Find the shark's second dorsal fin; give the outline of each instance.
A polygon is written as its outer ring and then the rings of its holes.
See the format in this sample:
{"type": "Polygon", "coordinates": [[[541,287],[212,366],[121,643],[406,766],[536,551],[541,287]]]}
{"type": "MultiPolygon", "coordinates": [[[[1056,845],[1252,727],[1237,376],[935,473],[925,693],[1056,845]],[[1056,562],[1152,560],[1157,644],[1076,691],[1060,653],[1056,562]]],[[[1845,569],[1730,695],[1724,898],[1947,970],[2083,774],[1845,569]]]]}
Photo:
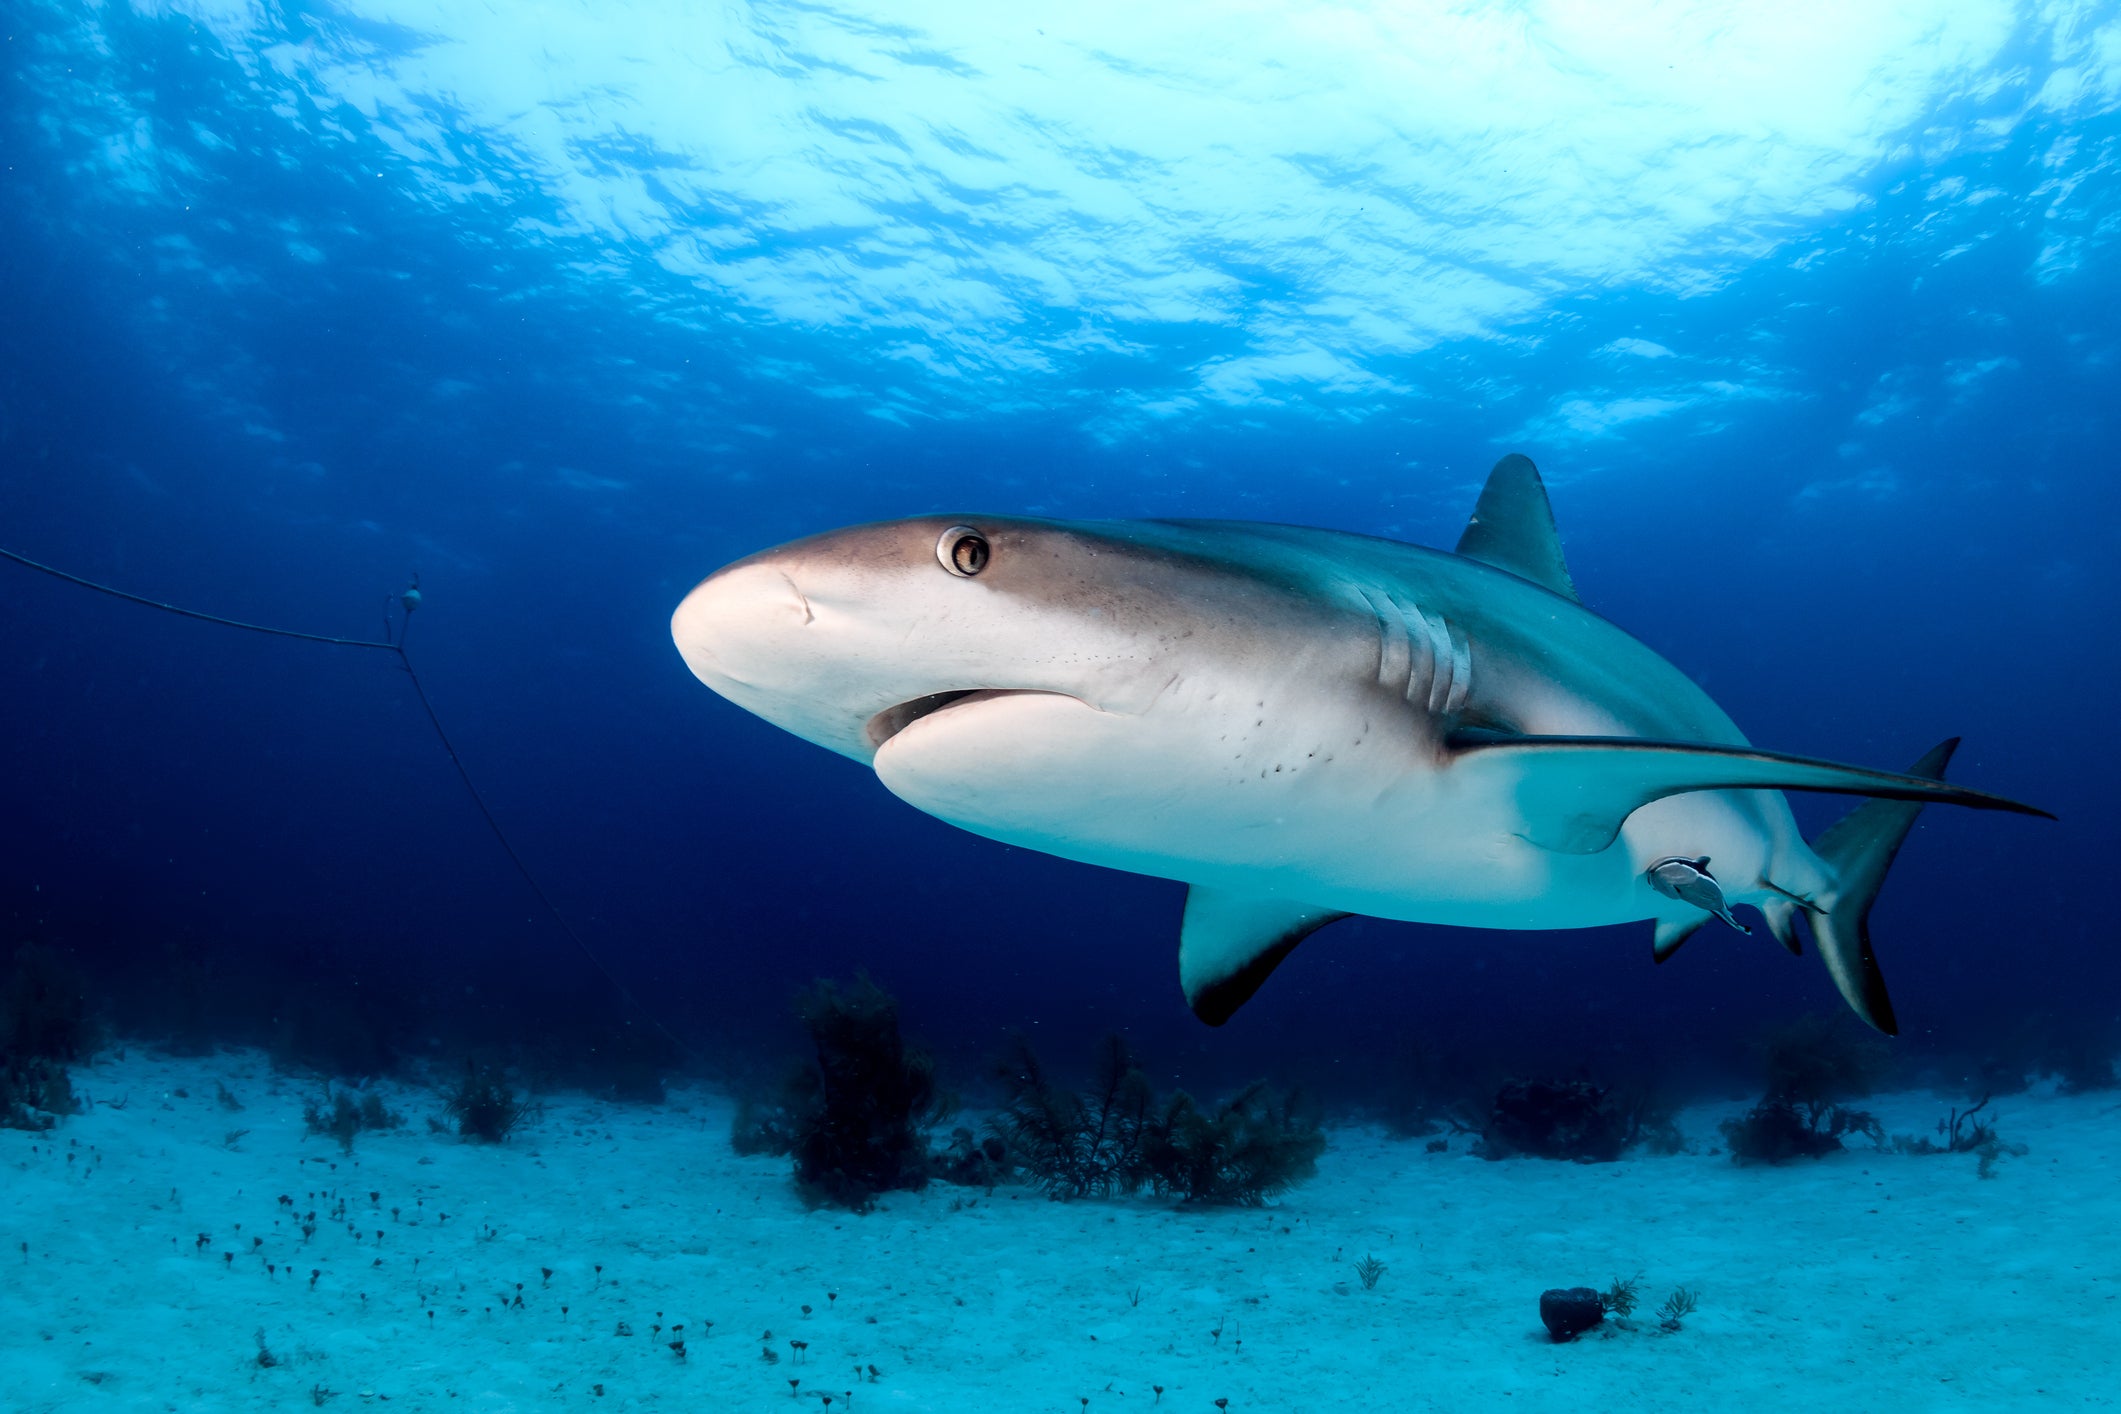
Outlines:
{"type": "Polygon", "coordinates": [[[1180,981],[1187,1003],[1200,1020],[1218,1027],[1240,1008],[1296,945],[1319,928],[1348,914],[1288,900],[1237,894],[1195,884],[1189,890],[1183,920],[1180,953],[1180,981]]]}
{"type": "Polygon", "coordinates": [[[1455,552],[1528,580],[1573,601],[1581,603],[1567,569],[1549,499],[1533,461],[1513,452],[1495,464],[1455,552]]]}

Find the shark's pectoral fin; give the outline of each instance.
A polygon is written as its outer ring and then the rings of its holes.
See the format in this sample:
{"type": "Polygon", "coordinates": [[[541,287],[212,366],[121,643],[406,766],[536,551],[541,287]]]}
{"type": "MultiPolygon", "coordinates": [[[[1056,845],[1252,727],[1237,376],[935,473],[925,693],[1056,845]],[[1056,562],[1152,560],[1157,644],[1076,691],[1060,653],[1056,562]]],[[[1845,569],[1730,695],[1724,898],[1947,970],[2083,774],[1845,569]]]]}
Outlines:
{"type": "Polygon", "coordinates": [[[1924,776],[1899,774],[1744,747],[1620,737],[1532,736],[1464,729],[1450,739],[1457,757],[1453,769],[1500,776],[1490,784],[1514,799],[1522,823],[1519,834],[1541,847],[1567,854],[1596,854],[1611,845],[1629,815],[1648,803],[1671,795],[1708,790],[1762,789],[1853,794],[1918,803],[1945,803],[2054,818],[2036,807],[1924,776]]]}
{"type": "Polygon", "coordinates": [[[1191,1010],[1206,1024],[1219,1027],[1247,1001],[1284,958],[1309,934],[1348,914],[1282,899],[1248,895],[1195,885],[1189,889],[1183,920],[1179,960],[1181,987],[1191,1010]]]}
{"type": "Polygon", "coordinates": [[[1710,915],[1705,914],[1677,921],[1660,919],[1654,922],[1653,959],[1660,965],[1676,952],[1678,948],[1708,922],[1710,915]]]}

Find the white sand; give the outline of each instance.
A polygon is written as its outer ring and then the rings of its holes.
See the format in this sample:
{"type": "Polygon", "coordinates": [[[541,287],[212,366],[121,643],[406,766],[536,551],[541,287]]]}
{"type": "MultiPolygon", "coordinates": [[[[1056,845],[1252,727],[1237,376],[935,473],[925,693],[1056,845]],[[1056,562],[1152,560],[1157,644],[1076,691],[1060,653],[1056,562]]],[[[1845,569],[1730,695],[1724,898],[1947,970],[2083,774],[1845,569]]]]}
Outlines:
{"type": "MultiPolygon", "coordinates": [[[[1360,1130],[1336,1130],[1318,1179],[1268,1210],[1185,1211],[1151,1199],[1057,1205],[1021,1189],[892,1195],[870,1216],[803,1209],[780,1162],[731,1155],[726,1100],[690,1092],[655,1110],[562,1097],[504,1148],[429,1133],[432,1095],[386,1086],[408,1129],[361,1139],[349,1160],[332,1140],[303,1137],[301,1084],[248,1053],[178,1061],[134,1052],[77,1071],[76,1086],[98,1103],[50,1136],[0,1132],[0,1406],[11,1411],[297,1409],[328,1388],[334,1410],[735,1409],[860,1409],[960,1411],[1209,1410],[1333,1410],[1770,1407],[1960,1409],[2108,1406],[2121,1399],[2121,1167],[2116,1097],[2029,1095],[1998,1103],[2005,1137],[2031,1146],[1983,1182],[1972,1158],[1854,1153],[1777,1169],[1742,1169],[1707,1153],[1592,1166],[1478,1159],[1360,1130]],[[1674,1283],[1699,1287],[1702,1307],[1676,1335],[1638,1314],[1634,1329],[1553,1346],[1535,1316],[1540,1290],[1642,1272],[1650,1306],[1674,1283]],[[1350,1264],[1370,1252],[1390,1266],[1375,1291],[1362,1291],[1350,1264]],[[649,1334],[656,1324],[685,1326],[684,1362],[649,1334]],[[305,1244],[292,1213],[314,1209],[319,1231],[305,1244]],[[248,1107],[232,1114],[216,1103],[217,1078],[248,1107]],[[279,1364],[257,1364],[259,1329],[279,1364]]],[[[1926,1133],[1946,1102],[1905,1094],[1872,1104],[1895,1131],[1926,1133]]],[[[1684,1115],[1687,1134],[1705,1147],[1723,1111],[1684,1115]]]]}

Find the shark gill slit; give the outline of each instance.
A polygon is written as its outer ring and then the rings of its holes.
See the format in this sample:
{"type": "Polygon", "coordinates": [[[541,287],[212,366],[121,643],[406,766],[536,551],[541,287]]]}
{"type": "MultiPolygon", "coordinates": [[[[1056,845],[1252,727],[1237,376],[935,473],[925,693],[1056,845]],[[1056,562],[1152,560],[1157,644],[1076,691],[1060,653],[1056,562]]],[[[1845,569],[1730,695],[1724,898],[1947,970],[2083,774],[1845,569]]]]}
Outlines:
{"type": "Polygon", "coordinates": [[[1436,695],[1439,676],[1447,664],[1447,655],[1438,655],[1434,626],[1419,605],[1407,605],[1402,610],[1417,662],[1417,669],[1411,674],[1404,694],[1410,705],[1425,711],[1436,695]]]}
{"type": "Polygon", "coordinates": [[[1446,716],[1455,716],[1462,711],[1470,694],[1472,683],[1471,645],[1464,629],[1440,618],[1439,622],[1444,626],[1450,650],[1449,678],[1444,709],[1446,716]]]}
{"type": "MultiPolygon", "coordinates": [[[[1404,603],[1390,591],[1381,591],[1382,603],[1366,589],[1361,596],[1375,619],[1378,635],[1376,678],[1378,684],[1416,707],[1437,702],[1440,681],[1449,679],[1455,658],[1450,648],[1449,628],[1439,619],[1433,620],[1416,604],[1404,603]]],[[[1447,680],[1441,692],[1446,701],[1452,693],[1447,680]]]]}
{"type": "Polygon", "coordinates": [[[1406,696],[1406,687],[1415,673],[1415,644],[1406,631],[1406,617],[1400,613],[1400,606],[1387,594],[1383,608],[1370,603],[1370,612],[1377,616],[1377,686],[1406,696]]]}
{"type": "Polygon", "coordinates": [[[1432,618],[1416,606],[1414,612],[1421,618],[1430,666],[1425,707],[1433,715],[1442,714],[1452,689],[1456,657],[1453,648],[1449,625],[1440,615],[1432,618]]]}

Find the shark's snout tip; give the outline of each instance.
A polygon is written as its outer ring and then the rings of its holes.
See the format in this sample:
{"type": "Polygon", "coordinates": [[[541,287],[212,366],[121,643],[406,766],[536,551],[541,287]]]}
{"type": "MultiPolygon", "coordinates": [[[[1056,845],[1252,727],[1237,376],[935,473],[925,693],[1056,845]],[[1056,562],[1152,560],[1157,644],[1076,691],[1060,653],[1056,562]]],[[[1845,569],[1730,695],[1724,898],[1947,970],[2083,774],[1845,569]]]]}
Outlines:
{"type": "Polygon", "coordinates": [[[671,618],[672,639],[694,674],[712,686],[718,678],[728,676],[733,660],[744,658],[747,647],[770,648],[770,641],[784,631],[806,625],[814,618],[807,599],[783,570],[766,564],[741,561],[702,580],[678,605],[671,618]]]}

